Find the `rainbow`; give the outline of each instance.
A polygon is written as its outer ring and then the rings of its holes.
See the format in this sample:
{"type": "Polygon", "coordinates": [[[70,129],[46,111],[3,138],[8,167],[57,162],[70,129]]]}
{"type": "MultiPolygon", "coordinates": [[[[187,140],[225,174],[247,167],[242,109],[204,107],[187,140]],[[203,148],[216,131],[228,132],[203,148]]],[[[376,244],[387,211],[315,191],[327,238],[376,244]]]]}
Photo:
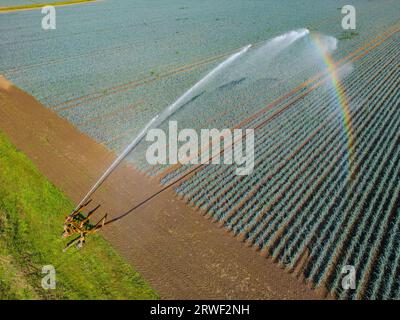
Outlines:
{"type": "Polygon", "coordinates": [[[343,126],[347,142],[348,151],[347,155],[348,171],[350,178],[352,175],[352,166],[354,158],[354,140],[352,124],[350,112],[349,102],[347,98],[342,84],[338,72],[338,66],[333,59],[326,48],[321,42],[320,35],[316,34],[312,34],[310,37],[315,47],[318,54],[321,58],[327,69],[328,78],[332,85],[334,89],[335,95],[339,106],[341,110],[341,114],[343,126]]]}

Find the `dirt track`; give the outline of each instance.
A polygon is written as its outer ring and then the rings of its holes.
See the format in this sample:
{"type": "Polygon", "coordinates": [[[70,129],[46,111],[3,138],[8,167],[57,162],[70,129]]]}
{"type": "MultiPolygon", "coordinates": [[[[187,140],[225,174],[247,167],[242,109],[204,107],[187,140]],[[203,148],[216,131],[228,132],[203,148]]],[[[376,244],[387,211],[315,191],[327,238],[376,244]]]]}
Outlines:
{"type": "MultiPolygon", "coordinates": [[[[323,297],[256,252],[242,244],[222,228],[204,218],[198,211],[187,206],[175,196],[172,190],[166,190],[121,220],[107,227],[103,234],[114,246],[146,279],[163,299],[314,299],[323,297]]],[[[75,202],[79,200],[113,159],[115,155],[75,129],[71,124],[44,107],[32,97],[15,87],[6,80],[0,77],[0,130],[6,133],[17,147],[29,156],[40,170],[58,187],[75,202]]],[[[95,200],[101,200],[103,210],[108,208],[111,216],[117,212],[128,209],[146,198],[160,188],[159,184],[129,167],[124,167],[117,172],[95,200]]]]}

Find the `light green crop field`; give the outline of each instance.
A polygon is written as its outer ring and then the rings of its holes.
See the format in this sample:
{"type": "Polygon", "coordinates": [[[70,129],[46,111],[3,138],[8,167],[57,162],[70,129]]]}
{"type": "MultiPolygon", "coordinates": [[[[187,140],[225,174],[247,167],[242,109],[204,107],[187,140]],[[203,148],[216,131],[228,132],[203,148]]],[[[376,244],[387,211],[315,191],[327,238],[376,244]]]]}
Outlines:
{"type": "Polygon", "coordinates": [[[0,131],[0,299],[158,299],[157,295],[132,267],[126,263],[106,241],[99,235],[92,238],[85,248],[78,252],[75,248],[65,253],[61,251],[65,243],[61,238],[61,226],[66,213],[72,209],[72,203],[53,185],[40,173],[26,156],[15,148],[0,131]],[[54,265],[56,272],[56,289],[44,290],[41,285],[43,265],[54,265]]]}

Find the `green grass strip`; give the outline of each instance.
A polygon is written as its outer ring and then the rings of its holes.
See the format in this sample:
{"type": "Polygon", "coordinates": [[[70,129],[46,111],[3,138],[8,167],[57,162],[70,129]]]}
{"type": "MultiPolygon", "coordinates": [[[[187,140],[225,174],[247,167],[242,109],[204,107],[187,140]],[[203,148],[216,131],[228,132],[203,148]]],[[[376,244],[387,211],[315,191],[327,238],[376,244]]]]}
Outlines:
{"type": "Polygon", "coordinates": [[[158,299],[157,295],[132,267],[98,234],[91,237],[82,250],[72,248],[65,253],[61,252],[66,242],[61,237],[63,220],[73,207],[72,203],[53,185],[45,178],[24,154],[16,150],[6,137],[0,131],[0,299],[158,299]],[[56,270],[56,277],[57,285],[55,290],[45,290],[41,287],[42,269],[43,265],[53,265],[56,270]]]}
{"type": "Polygon", "coordinates": [[[46,3],[39,3],[27,4],[15,6],[4,7],[0,7],[0,12],[5,11],[9,12],[10,11],[24,10],[40,8],[46,6],[56,6],[69,5],[82,3],[89,2],[93,2],[98,0],[71,0],[69,1],[58,1],[46,3]]]}

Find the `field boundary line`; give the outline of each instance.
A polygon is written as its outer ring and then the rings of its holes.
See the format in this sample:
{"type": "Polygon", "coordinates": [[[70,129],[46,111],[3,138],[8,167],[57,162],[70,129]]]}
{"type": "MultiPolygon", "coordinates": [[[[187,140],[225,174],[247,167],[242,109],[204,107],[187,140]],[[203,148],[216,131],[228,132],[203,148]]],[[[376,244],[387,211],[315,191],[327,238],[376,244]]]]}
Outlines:
{"type": "Polygon", "coordinates": [[[34,3],[21,5],[5,7],[0,7],[0,14],[4,14],[19,11],[23,11],[39,9],[45,6],[66,6],[82,4],[87,3],[97,2],[99,0],[68,0],[64,1],[57,1],[46,3],[34,3]]]}

